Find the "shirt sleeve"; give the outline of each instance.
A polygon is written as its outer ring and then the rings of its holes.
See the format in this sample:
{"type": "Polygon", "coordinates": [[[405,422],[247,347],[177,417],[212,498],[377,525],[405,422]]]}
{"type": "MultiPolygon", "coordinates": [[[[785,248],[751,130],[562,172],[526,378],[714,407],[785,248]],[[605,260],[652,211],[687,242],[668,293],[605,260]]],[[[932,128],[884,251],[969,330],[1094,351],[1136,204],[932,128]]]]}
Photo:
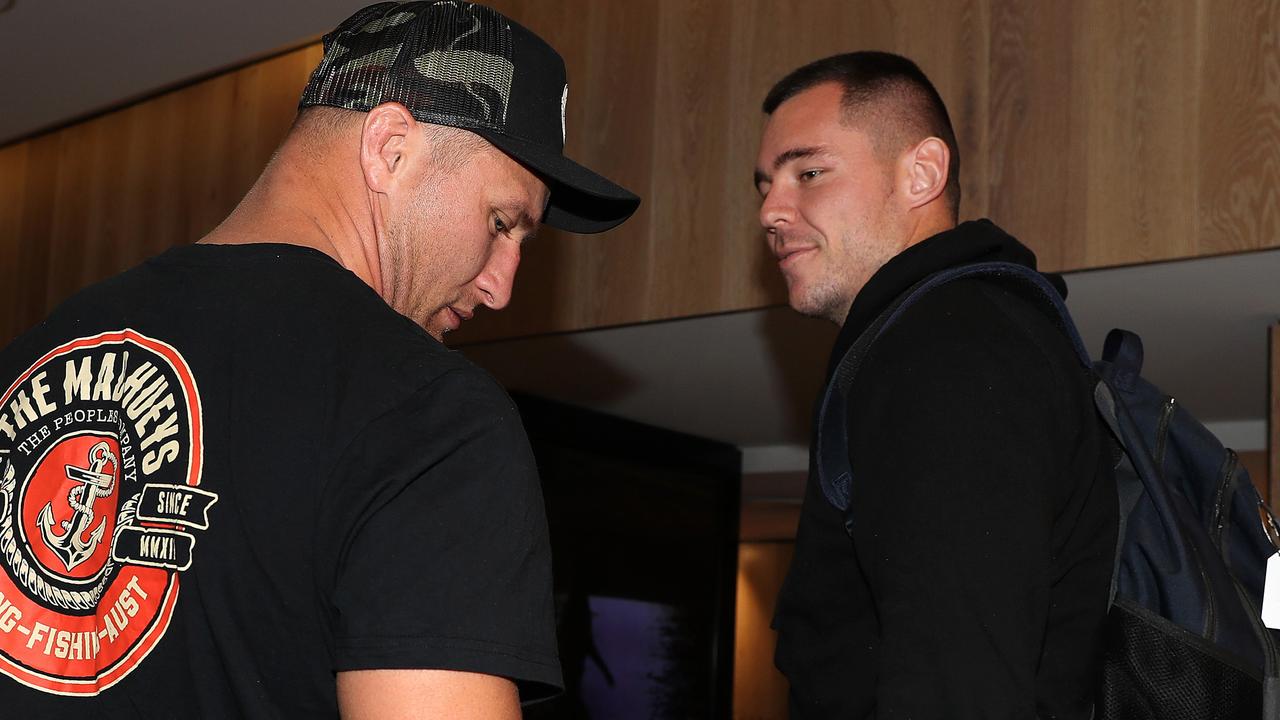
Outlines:
{"type": "Polygon", "coordinates": [[[534,461],[516,409],[498,385],[476,368],[467,368],[443,374],[366,428],[347,451],[329,484],[325,518],[340,540],[332,546],[333,576],[321,575],[333,620],[335,670],[425,668],[467,671],[506,677],[518,683],[524,702],[549,695],[562,686],[555,644],[549,548],[544,507],[534,461]]]}
{"type": "Polygon", "coordinates": [[[1061,448],[1077,431],[1058,399],[1077,385],[1058,375],[1040,347],[991,305],[989,313],[953,312],[952,299],[967,297],[941,291],[921,302],[875,345],[856,380],[850,412],[853,543],[873,599],[879,639],[875,700],[876,718],[1028,718],[1036,716],[1036,682],[1051,604],[1054,509],[1053,483],[1061,481],[1066,461],[1061,448]]]}

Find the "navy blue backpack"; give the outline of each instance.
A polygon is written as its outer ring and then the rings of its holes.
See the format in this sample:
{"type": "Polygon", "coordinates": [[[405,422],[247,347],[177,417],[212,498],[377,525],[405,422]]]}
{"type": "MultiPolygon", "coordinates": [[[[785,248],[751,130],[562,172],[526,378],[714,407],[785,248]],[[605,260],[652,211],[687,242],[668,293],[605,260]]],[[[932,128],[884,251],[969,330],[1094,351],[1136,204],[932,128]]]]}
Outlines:
{"type": "Polygon", "coordinates": [[[901,295],[866,329],[841,360],[825,390],[819,409],[815,454],[818,479],[828,500],[844,513],[846,529],[852,529],[848,493],[854,478],[848,455],[846,399],[863,358],[875,340],[923,295],[942,285],[965,277],[1000,283],[1036,303],[1072,341],[1082,365],[1097,378],[1093,400],[1122,450],[1116,474],[1120,508],[1120,528],[1107,629],[1105,665],[1094,716],[1106,720],[1188,720],[1280,718],[1280,659],[1277,637],[1261,623],[1260,610],[1266,561],[1278,551],[1266,528],[1276,531],[1276,521],[1232,451],[1170,397],[1139,376],[1144,355],[1138,335],[1115,329],[1107,337],[1102,361],[1092,363],[1061,297],[1040,273],[1012,263],[982,263],[945,270],[924,279],[901,295]]]}

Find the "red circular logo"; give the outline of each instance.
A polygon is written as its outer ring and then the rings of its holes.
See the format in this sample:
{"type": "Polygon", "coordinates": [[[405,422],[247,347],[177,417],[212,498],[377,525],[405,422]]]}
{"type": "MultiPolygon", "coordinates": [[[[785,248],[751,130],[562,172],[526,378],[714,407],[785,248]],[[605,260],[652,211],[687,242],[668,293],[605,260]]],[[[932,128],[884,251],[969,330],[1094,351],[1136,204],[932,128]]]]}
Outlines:
{"type": "Polygon", "coordinates": [[[88,433],[67,438],[52,446],[40,461],[22,499],[21,524],[25,539],[37,561],[50,573],[75,581],[93,580],[102,572],[110,555],[110,546],[116,524],[120,446],[116,437],[88,433]]]}
{"type": "Polygon", "coordinates": [[[74,340],[47,352],[0,393],[0,672],[32,688],[60,695],[94,695],[127,677],[154,650],[167,631],[178,600],[182,573],[192,565],[197,533],[208,527],[208,510],[218,496],[200,488],[203,447],[199,394],[189,367],[176,348],[128,329],[74,340]]]}

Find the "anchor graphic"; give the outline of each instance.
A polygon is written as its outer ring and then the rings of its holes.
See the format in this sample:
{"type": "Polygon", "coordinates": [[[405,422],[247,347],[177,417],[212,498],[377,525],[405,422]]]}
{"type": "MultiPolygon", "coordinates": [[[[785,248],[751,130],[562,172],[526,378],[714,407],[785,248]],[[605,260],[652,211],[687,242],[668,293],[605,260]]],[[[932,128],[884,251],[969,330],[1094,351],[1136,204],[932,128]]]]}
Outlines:
{"type": "Polygon", "coordinates": [[[89,558],[103,538],[107,519],[103,519],[91,533],[88,541],[82,540],[82,536],[94,520],[93,506],[97,498],[109,496],[112,492],[115,478],[114,469],[118,466],[117,459],[106,440],[93,445],[88,454],[89,468],[65,465],[67,478],[83,484],[72,487],[68,495],[68,504],[75,510],[70,518],[57,523],[53,514],[52,502],[47,503],[38,516],[37,521],[45,544],[61,559],[69,571],[89,558]],[[59,535],[54,532],[54,525],[58,523],[65,532],[59,535]],[[102,472],[109,462],[114,471],[109,473],[102,472]]]}

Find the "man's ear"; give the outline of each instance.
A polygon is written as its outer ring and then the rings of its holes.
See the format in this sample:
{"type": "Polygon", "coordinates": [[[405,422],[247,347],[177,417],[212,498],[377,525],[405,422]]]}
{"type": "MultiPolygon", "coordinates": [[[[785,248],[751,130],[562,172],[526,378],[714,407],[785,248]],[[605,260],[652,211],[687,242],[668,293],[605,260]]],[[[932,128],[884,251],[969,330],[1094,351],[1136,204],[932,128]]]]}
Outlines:
{"type": "Polygon", "coordinates": [[[945,189],[949,172],[950,153],[946,143],[936,137],[928,137],[907,151],[903,158],[906,174],[905,188],[909,206],[912,209],[924,206],[942,194],[945,189]]]}
{"type": "Polygon", "coordinates": [[[362,126],[360,144],[360,158],[364,179],[370,190],[386,194],[405,173],[405,154],[409,149],[411,134],[417,122],[402,104],[389,102],[374,107],[366,115],[362,126]]]}

